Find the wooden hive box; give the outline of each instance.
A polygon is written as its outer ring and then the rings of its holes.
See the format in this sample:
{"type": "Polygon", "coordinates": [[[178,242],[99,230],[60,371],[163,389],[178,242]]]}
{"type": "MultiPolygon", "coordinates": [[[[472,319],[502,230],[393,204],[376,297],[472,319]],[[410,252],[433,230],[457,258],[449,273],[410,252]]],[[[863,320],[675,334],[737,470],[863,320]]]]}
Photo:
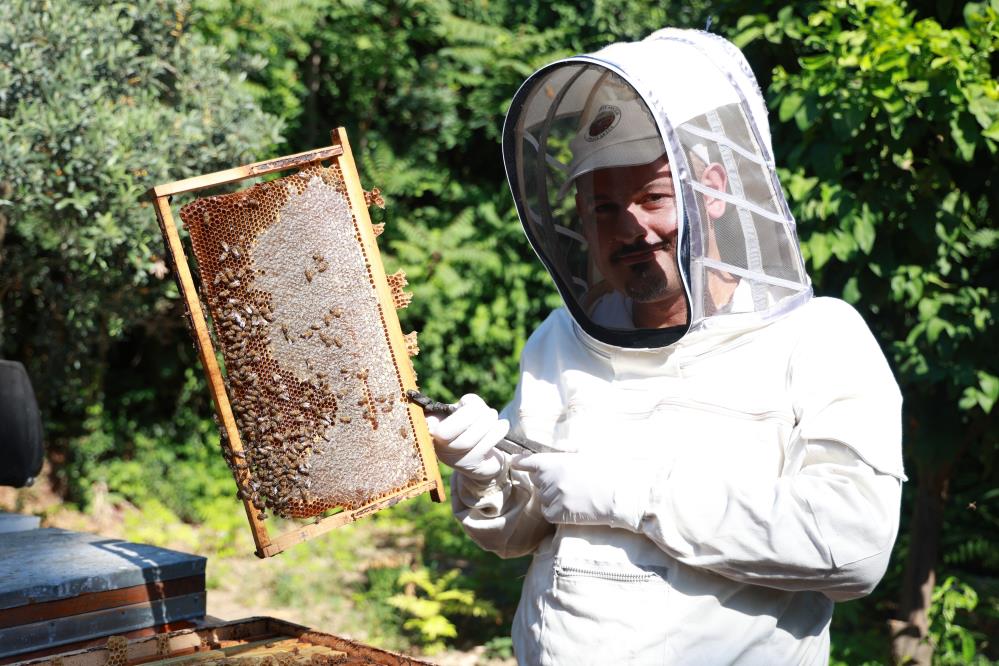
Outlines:
{"type": "Polygon", "coordinates": [[[205,628],[187,629],[150,636],[128,639],[118,636],[112,637],[103,645],[25,661],[22,666],[132,666],[138,664],[153,666],[221,666],[225,664],[272,666],[301,664],[309,666],[340,664],[347,666],[430,666],[427,662],[272,618],[254,617],[205,628]]]}
{"type": "Polygon", "coordinates": [[[204,618],[206,604],[205,581],[205,558],[162,548],[52,527],[5,534],[0,541],[0,658],[77,642],[110,634],[204,618]]]}

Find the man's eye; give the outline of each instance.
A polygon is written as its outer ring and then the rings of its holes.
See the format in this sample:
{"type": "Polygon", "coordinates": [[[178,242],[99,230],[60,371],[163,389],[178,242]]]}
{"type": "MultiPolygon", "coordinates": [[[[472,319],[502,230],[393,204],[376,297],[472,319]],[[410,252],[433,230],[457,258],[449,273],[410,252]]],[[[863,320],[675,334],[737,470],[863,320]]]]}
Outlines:
{"type": "Polygon", "coordinates": [[[649,193],[645,199],[646,203],[654,205],[664,205],[672,202],[674,197],[673,193],[649,193]]]}

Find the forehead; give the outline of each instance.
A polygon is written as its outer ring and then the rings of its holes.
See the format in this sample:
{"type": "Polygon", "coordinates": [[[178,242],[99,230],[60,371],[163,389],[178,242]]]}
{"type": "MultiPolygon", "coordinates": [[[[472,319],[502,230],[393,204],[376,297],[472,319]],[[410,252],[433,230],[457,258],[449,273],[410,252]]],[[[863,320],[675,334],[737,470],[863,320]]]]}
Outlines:
{"type": "Polygon", "coordinates": [[[581,192],[586,193],[591,193],[596,196],[637,191],[654,184],[659,185],[672,184],[670,165],[664,156],[652,162],[644,165],[605,168],[586,174],[578,179],[578,185],[581,192]]]}

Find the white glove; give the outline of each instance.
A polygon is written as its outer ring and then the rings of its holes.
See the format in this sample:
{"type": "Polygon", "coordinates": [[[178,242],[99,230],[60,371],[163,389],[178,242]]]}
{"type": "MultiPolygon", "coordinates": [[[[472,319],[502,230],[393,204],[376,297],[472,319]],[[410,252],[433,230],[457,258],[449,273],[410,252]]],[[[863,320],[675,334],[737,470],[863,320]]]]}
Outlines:
{"type": "Polygon", "coordinates": [[[510,426],[507,420],[498,418],[496,410],[491,408],[476,394],[467,394],[460,399],[458,410],[442,420],[435,415],[427,415],[427,421],[430,433],[433,437],[438,458],[457,472],[479,481],[490,481],[505,470],[505,458],[494,447],[507,433],[510,426]]]}
{"type": "Polygon", "coordinates": [[[604,525],[638,532],[648,504],[653,484],[658,477],[659,467],[647,460],[628,457],[574,453],[540,453],[514,459],[512,469],[528,472],[537,491],[544,517],[552,524],[604,525]]]}

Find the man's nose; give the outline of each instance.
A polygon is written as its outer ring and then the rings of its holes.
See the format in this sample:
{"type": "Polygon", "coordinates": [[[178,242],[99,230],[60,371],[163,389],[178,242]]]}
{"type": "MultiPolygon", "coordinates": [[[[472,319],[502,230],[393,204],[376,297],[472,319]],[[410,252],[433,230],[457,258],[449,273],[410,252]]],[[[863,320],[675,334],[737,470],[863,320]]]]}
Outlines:
{"type": "Polygon", "coordinates": [[[655,215],[638,204],[631,204],[625,208],[616,228],[616,233],[620,241],[627,243],[635,242],[647,236],[655,220],[655,215]]]}

